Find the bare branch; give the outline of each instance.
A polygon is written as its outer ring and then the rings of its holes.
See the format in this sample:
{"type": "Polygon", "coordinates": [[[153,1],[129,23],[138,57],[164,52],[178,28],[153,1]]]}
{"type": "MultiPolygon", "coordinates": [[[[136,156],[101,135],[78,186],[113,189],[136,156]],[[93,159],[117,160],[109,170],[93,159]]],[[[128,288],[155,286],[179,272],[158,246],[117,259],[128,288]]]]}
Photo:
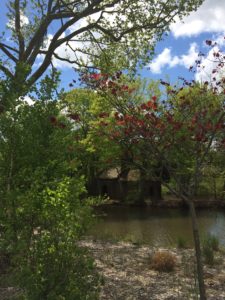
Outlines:
{"type": "MultiPolygon", "coordinates": [[[[0,51],[1,49],[3,53],[4,52],[8,57],[10,59],[14,62],[17,63],[18,61],[18,59],[7,49],[14,49],[10,47],[9,47],[2,43],[0,43],[0,51]]],[[[17,52],[19,51],[14,50],[17,52]]]]}
{"type": "Polygon", "coordinates": [[[3,47],[8,49],[18,54],[19,54],[19,51],[16,49],[4,43],[0,43],[0,45],[4,46],[3,47]]]}
{"type": "Polygon", "coordinates": [[[0,64],[0,70],[3,71],[6,76],[10,78],[13,78],[13,75],[9,69],[4,66],[0,64]]]}
{"type": "MultiPolygon", "coordinates": [[[[28,63],[31,64],[35,61],[36,56],[40,48],[43,41],[43,38],[46,32],[48,27],[53,20],[55,20],[65,18],[72,18],[68,21],[55,33],[51,44],[55,43],[62,34],[71,26],[81,19],[86,17],[101,10],[102,9],[98,8],[93,9],[93,8],[96,4],[101,2],[103,0],[95,0],[97,1],[93,1],[93,4],[80,13],[68,12],[62,13],[64,12],[60,12],[52,14],[50,13],[46,15],[29,44],[25,52],[25,56],[27,60],[28,58],[28,63]]],[[[58,44],[60,45],[70,39],[69,35],[66,40],[58,44]]]]}

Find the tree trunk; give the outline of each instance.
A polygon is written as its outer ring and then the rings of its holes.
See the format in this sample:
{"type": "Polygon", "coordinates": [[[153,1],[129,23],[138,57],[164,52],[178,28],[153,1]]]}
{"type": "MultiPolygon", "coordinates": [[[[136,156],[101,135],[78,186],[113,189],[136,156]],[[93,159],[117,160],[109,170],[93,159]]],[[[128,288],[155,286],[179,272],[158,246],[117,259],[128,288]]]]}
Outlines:
{"type": "Polygon", "coordinates": [[[200,300],[206,300],[206,294],[204,280],[204,276],[202,258],[202,254],[200,244],[199,229],[198,227],[196,214],[195,207],[193,201],[194,200],[188,200],[189,205],[191,214],[192,226],[194,242],[196,259],[197,266],[198,284],[199,286],[200,300]]]}
{"type": "Polygon", "coordinates": [[[141,169],[140,171],[140,176],[138,186],[138,191],[137,198],[135,202],[136,205],[140,206],[144,206],[146,205],[145,200],[145,192],[146,176],[145,171],[144,173],[141,169]]]}
{"type": "Polygon", "coordinates": [[[162,199],[162,195],[161,182],[159,181],[155,181],[153,184],[153,203],[155,204],[159,203],[162,199]]]}

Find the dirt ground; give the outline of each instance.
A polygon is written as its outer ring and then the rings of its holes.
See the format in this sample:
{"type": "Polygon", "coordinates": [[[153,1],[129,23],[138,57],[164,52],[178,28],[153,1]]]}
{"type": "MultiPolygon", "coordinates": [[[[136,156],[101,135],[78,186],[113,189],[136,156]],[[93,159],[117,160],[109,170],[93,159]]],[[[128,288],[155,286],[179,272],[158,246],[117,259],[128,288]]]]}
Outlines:
{"type": "MultiPolygon", "coordinates": [[[[194,265],[195,260],[193,250],[191,249],[160,249],[160,251],[168,251],[174,254],[178,260],[174,271],[168,273],[155,271],[151,267],[151,258],[154,252],[158,251],[159,249],[122,242],[115,243],[96,241],[82,241],[82,246],[87,247],[95,258],[96,265],[102,277],[102,286],[100,296],[101,300],[158,300],[185,300],[198,299],[197,292],[196,272],[194,265]]],[[[224,251],[218,251],[216,255],[215,265],[211,267],[204,265],[205,281],[208,300],[225,300],[225,255],[224,251]]]]}

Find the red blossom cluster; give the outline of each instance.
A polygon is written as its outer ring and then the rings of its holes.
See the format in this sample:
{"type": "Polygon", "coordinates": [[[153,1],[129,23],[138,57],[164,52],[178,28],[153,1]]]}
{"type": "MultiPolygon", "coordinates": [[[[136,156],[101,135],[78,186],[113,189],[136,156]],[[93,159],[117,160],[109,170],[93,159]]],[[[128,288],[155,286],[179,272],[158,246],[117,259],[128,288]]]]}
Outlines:
{"type": "Polygon", "coordinates": [[[116,72],[114,75],[98,73],[83,74],[81,77],[81,81],[87,86],[93,88],[91,89],[100,90],[106,92],[115,96],[123,96],[126,94],[131,94],[134,90],[135,89],[129,87],[127,84],[123,84],[121,80],[121,78],[122,72],[116,72]]]}
{"type": "Polygon", "coordinates": [[[69,118],[75,121],[80,121],[80,115],[77,113],[71,113],[67,115],[69,118]]]}
{"type": "MultiPolygon", "coordinates": [[[[216,109],[205,107],[196,110],[195,103],[192,103],[183,96],[179,98],[183,100],[174,108],[167,109],[167,102],[159,102],[156,96],[153,96],[150,100],[135,107],[133,107],[124,114],[123,113],[115,112],[114,117],[114,126],[107,128],[110,139],[119,142],[125,139],[131,143],[136,144],[141,141],[148,143],[165,143],[165,147],[171,146],[176,144],[179,145],[180,141],[185,141],[201,143],[206,143],[214,134],[219,133],[223,134],[225,127],[223,112],[221,109],[216,109]],[[177,110],[179,110],[179,114],[177,114],[177,110]],[[181,118],[186,115],[186,118],[181,118]]],[[[109,123],[101,120],[100,126],[108,127],[109,123]]],[[[103,117],[108,117],[108,114],[101,113],[103,117]]],[[[222,139],[219,144],[224,145],[224,139],[222,139]]]]}
{"type": "Polygon", "coordinates": [[[50,116],[49,119],[50,123],[54,126],[62,129],[66,128],[66,124],[60,121],[58,121],[58,119],[54,116],[50,116]]]}
{"type": "MultiPolygon", "coordinates": [[[[184,78],[180,78],[183,82],[182,86],[177,87],[172,85],[168,82],[161,80],[160,84],[166,88],[167,98],[160,101],[154,94],[149,101],[131,106],[127,105],[126,110],[121,107],[121,111],[115,112],[113,119],[108,113],[102,112],[99,116],[100,120],[99,124],[102,131],[112,140],[117,142],[126,141],[127,143],[136,144],[140,142],[149,143],[162,144],[162,149],[174,145],[179,146],[182,140],[199,146],[197,148],[202,147],[213,138],[216,137],[216,143],[220,145],[225,146],[224,132],[225,128],[224,111],[224,107],[207,107],[207,104],[203,105],[196,105],[190,95],[192,90],[196,94],[196,87],[200,97],[208,97],[209,93],[219,97],[225,93],[225,78],[217,78],[218,72],[224,67],[225,57],[221,51],[216,51],[214,56],[217,63],[212,71],[212,81],[205,81],[201,87],[193,80],[189,81],[184,78]],[[189,96],[185,97],[185,89],[190,91],[189,96]],[[107,118],[107,120],[102,119],[107,118]]],[[[112,95],[121,97],[125,96],[132,97],[133,90],[121,80],[122,73],[119,72],[112,76],[105,74],[97,73],[86,75],[85,80],[87,85],[91,84],[94,89],[98,89],[112,95]]],[[[200,58],[196,62],[196,67],[201,67],[201,58],[204,54],[199,54],[200,58]]],[[[212,41],[207,39],[206,44],[211,47],[217,45],[212,41]]]]}

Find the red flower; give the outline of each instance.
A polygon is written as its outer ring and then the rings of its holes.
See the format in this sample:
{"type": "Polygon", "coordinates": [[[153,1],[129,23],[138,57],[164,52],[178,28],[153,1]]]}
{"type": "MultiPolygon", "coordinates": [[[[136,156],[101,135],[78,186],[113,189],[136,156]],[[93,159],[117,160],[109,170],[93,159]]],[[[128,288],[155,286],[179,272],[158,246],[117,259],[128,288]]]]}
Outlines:
{"type": "Polygon", "coordinates": [[[99,114],[100,119],[101,118],[104,118],[109,116],[109,114],[105,112],[103,112],[99,114]]]}
{"type": "Polygon", "coordinates": [[[115,112],[114,116],[117,121],[119,118],[119,113],[117,112],[115,112]]]}
{"type": "Polygon", "coordinates": [[[173,119],[173,116],[168,112],[166,116],[168,122],[171,123],[173,119]]]}
{"type": "Polygon", "coordinates": [[[117,93],[117,91],[114,87],[111,91],[113,95],[116,95],[117,93]]]}
{"type": "Polygon", "coordinates": [[[68,114],[68,118],[69,116],[72,120],[79,121],[80,119],[79,114],[75,113],[74,114],[70,113],[72,114],[68,114]]]}
{"type": "Polygon", "coordinates": [[[216,124],[215,129],[221,129],[222,127],[222,123],[220,122],[216,124]]]}
{"type": "Polygon", "coordinates": [[[99,124],[102,126],[107,126],[109,124],[107,122],[101,121],[99,124]]]}
{"type": "Polygon", "coordinates": [[[49,121],[53,124],[56,124],[57,122],[57,118],[55,116],[51,116],[49,119],[51,120],[49,121]]]}
{"type": "Polygon", "coordinates": [[[91,73],[89,77],[94,80],[98,80],[103,76],[101,74],[97,73],[93,73],[92,75],[91,73]]]}
{"type": "Polygon", "coordinates": [[[127,85],[122,85],[121,89],[125,91],[127,91],[129,89],[127,85]]]}
{"type": "Polygon", "coordinates": [[[122,120],[118,120],[117,123],[117,125],[124,125],[126,123],[122,120]]]}
{"type": "Polygon", "coordinates": [[[58,127],[63,129],[67,127],[66,126],[63,122],[60,122],[58,125],[58,127]]]}
{"type": "Polygon", "coordinates": [[[152,108],[153,104],[153,102],[151,100],[146,103],[146,104],[148,108],[152,108]]]}
{"type": "Polygon", "coordinates": [[[173,127],[175,130],[179,130],[182,126],[183,125],[179,122],[175,122],[173,127]]]}
{"type": "Polygon", "coordinates": [[[153,110],[157,110],[157,104],[155,102],[152,107],[153,110]]]}
{"type": "Polygon", "coordinates": [[[142,107],[140,108],[144,110],[148,109],[148,107],[144,102],[143,105],[142,103],[140,107],[142,107]]]}
{"type": "Polygon", "coordinates": [[[211,40],[207,40],[205,41],[206,45],[211,46],[212,45],[212,41],[211,40]]]}

